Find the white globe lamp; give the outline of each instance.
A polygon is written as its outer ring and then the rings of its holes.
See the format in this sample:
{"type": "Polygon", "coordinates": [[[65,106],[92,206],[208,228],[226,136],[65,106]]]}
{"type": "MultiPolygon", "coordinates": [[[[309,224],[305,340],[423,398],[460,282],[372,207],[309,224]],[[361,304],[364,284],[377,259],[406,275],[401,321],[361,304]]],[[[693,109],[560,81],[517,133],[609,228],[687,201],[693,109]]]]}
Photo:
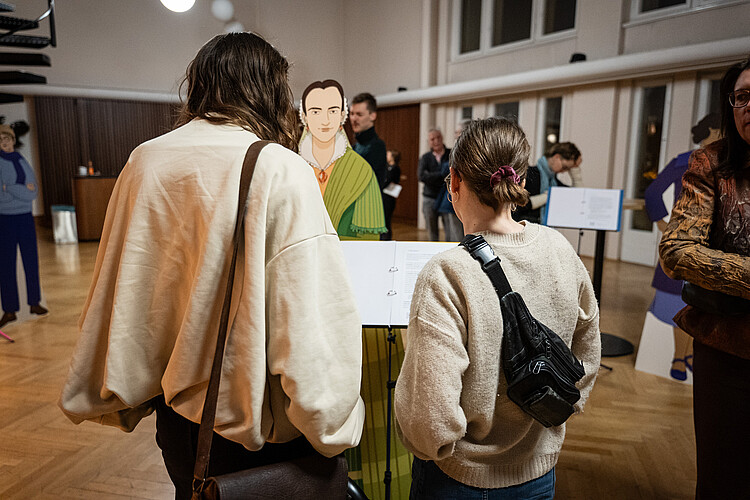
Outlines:
{"type": "Polygon", "coordinates": [[[220,21],[224,22],[228,22],[233,18],[234,12],[234,7],[230,0],[213,0],[211,7],[211,11],[214,17],[220,21]]]}
{"type": "Polygon", "coordinates": [[[190,9],[194,4],[196,0],[161,0],[161,3],[168,9],[174,12],[184,12],[190,9]]]}

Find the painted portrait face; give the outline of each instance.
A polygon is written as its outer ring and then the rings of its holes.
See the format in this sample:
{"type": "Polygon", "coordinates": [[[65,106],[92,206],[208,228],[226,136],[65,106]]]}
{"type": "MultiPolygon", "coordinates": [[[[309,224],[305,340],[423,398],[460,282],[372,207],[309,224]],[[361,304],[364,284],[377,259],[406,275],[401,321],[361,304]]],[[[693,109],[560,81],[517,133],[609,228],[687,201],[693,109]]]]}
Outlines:
{"type": "Polygon", "coordinates": [[[0,134],[0,150],[6,153],[10,153],[14,152],[15,139],[11,135],[7,134],[0,134]]]}
{"type": "Polygon", "coordinates": [[[343,118],[342,101],[342,97],[336,87],[328,87],[324,89],[314,89],[307,95],[305,103],[305,118],[310,132],[315,139],[322,142],[327,142],[333,139],[341,124],[343,118]]]}

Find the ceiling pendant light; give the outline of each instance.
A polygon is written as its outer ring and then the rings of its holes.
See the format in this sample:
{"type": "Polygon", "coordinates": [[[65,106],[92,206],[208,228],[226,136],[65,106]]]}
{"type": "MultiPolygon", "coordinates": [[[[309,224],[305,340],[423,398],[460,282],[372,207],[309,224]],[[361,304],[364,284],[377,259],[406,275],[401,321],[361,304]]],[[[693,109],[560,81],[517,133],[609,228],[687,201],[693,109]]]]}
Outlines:
{"type": "Polygon", "coordinates": [[[226,23],[233,19],[234,13],[234,9],[233,5],[230,0],[213,0],[211,7],[211,11],[215,18],[226,23]]]}
{"type": "Polygon", "coordinates": [[[161,0],[161,3],[168,9],[174,12],[184,12],[190,9],[194,4],[196,0],[161,0]]]}

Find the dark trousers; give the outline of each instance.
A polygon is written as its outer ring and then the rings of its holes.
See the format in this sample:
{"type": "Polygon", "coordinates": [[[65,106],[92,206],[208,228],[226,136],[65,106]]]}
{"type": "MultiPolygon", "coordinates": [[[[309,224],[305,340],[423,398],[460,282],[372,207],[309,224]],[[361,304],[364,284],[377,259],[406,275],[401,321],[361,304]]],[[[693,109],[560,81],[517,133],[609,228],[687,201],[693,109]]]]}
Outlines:
{"type": "Polygon", "coordinates": [[[389,195],[383,194],[382,199],[384,210],[385,221],[387,232],[381,234],[381,240],[388,241],[392,240],[392,228],[391,224],[392,218],[394,212],[397,199],[389,195]]]}
{"type": "Polygon", "coordinates": [[[424,461],[414,456],[412,467],[412,479],[409,500],[520,500],[524,499],[543,500],[550,500],[554,499],[555,483],[555,472],[554,468],[544,475],[540,477],[521,484],[502,488],[480,488],[467,485],[452,478],[446,474],[432,461],[424,461]]]}
{"type": "Polygon", "coordinates": [[[713,348],[695,340],[693,366],[694,423],[696,436],[697,476],[696,498],[701,500],[749,498],[747,478],[748,464],[745,455],[750,446],[750,361],[713,348]]]}
{"type": "MultiPolygon", "coordinates": [[[[164,398],[160,396],[154,400],[156,408],[156,441],[161,450],[168,473],[176,489],[175,500],[190,500],[192,493],[192,482],[197,448],[199,425],[179,415],[166,404],[164,398]]],[[[305,438],[301,437],[286,443],[266,443],[260,451],[249,451],[240,444],[226,439],[214,433],[212,441],[208,475],[215,476],[275,463],[285,460],[307,456],[317,453],[305,438]]]]}
{"type": "Polygon", "coordinates": [[[17,248],[20,248],[25,275],[28,305],[37,305],[40,301],[40,292],[38,262],[38,254],[34,219],[31,213],[15,215],[0,215],[0,298],[4,312],[15,312],[20,310],[16,271],[17,248]]]}

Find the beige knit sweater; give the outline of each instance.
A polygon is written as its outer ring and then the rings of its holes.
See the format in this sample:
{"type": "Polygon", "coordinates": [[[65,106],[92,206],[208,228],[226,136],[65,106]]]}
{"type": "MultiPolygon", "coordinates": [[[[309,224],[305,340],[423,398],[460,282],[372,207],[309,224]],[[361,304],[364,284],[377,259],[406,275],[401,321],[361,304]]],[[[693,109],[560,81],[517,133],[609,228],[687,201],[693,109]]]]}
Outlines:
{"type": "MultiPolygon", "coordinates": [[[[409,328],[406,334],[406,353],[395,391],[395,410],[398,433],[407,448],[419,458],[435,461],[446,474],[465,484],[485,488],[499,488],[523,483],[541,476],[555,467],[565,434],[565,425],[546,428],[525,413],[506,396],[507,384],[500,365],[502,322],[499,300],[486,274],[462,246],[435,256],[424,268],[417,281],[411,307],[409,328]]],[[[589,275],[567,240],[555,230],[527,222],[522,232],[504,235],[481,233],[501,259],[503,268],[513,289],[521,294],[533,316],[560,335],[584,365],[586,374],[578,385],[582,395],[575,409],[581,411],[592,389],[599,365],[601,350],[597,303],[589,275]]]]}

